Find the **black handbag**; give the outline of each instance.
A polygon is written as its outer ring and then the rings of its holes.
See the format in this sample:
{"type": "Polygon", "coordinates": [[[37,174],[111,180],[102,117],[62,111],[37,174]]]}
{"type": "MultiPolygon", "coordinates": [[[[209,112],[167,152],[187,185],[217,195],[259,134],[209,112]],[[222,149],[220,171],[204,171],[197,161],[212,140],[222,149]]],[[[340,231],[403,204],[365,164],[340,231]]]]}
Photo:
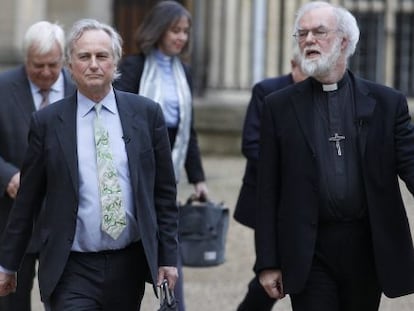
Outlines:
{"type": "Polygon", "coordinates": [[[180,250],[183,265],[193,267],[206,267],[220,265],[225,261],[225,252],[226,240],[229,222],[229,209],[222,203],[214,203],[208,200],[200,201],[191,196],[185,204],[179,204],[179,228],[180,250]]]}
{"type": "Polygon", "coordinates": [[[178,305],[173,293],[174,292],[169,289],[167,280],[164,280],[161,284],[161,285],[157,287],[159,291],[158,290],[158,294],[160,301],[160,307],[157,311],[178,311],[178,305]]]}

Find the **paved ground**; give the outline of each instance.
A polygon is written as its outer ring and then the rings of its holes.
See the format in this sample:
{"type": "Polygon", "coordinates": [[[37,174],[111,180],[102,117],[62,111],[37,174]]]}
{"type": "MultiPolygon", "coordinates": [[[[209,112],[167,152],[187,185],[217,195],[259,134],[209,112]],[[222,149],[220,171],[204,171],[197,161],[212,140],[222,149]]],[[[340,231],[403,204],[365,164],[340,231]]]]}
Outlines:
{"type": "MultiPolygon", "coordinates": [[[[235,311],[239,302],[245,294],[247,284],[253,275],[251,269],[254,259],[253,236],[252,231],[231,220],[228,235],[226,254],[227,260],[222,266],[207,268],[185,268],[184,273],[187,311],[235,311]]],[[[222,201],[233,211],[241,181],[244,168],[244,159],[237,157],[226,157],[204,156],[204,164],[207,176],[211,199],[215,201],[222,201]]],[[[380,311],[414,311],[414,294],[401,298],[392,300],[383,298],[380,311]]],[[[150,287],[148,286],[142,307],[142,311],[150,311],[157,310],[157,302],[150,287]]],[[[408,212],[414,228],[414,201],[403,187],[408,212]]],[[[289,298],[286,298],[276,304],[273,311],[287,311],[291,310],[289,298]]],[[[180,185],[179,198],[184,201],[193,189],[187,185],[180,185]]],[[[33,290],[33,311],[42,311],[43,309],[39,302],[37,290],[33,290]]]]}

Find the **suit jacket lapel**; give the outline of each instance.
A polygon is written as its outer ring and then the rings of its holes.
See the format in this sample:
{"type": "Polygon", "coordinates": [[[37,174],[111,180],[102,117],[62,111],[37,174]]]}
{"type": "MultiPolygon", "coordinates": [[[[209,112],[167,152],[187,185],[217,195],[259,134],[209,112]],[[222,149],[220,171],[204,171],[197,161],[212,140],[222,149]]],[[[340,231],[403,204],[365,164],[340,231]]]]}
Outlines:
{"type": "Polygon", "coordinates": [[[57,137],[63,152],[63,155],[67,163],[75,193],[78,193],[78,174],[77,151],[76,120],[77,104],[77,95],[75,92],[73,95],[61,102],[62,108],[58,116],[58,120],[56,130],[57,137]]]}
{"type": "Polygon", "coordinates": [[[298,91],[292,97],[293,105],[297,115],[300,127],[309,147],[314,155],[316,154],[314,146],[313,136],[314,130],[313,112],[312,95],[312,87],[309,78],[303,82],[296,85],[298,91]]]}
{"type": "Polygon", "coordinates": [[[14,97],[14,101],[16,105],[21,111],[22,121],[28,124],[30,123],[31,114],[35,111],[35,107],[31,91],[29,82],[23,66],[21,66],[20,79],[13,82],[12,87],[12,96],[14,97]]]}
{"type": "MultiPolygon", "coordinates": [[[[76,193],[78,193],[78,174],[77,151],[76,115],[77,111],[77,93],[75,93],[67,98],[62,103],[61,101],[62,108],[58,115],[58,125],[56,128],[56,133],[66,161],[71,175],[72,184],[76,193]]],[[[138,121],[135,120],[130,108],[131,103],[121,94],[115,91],[116,100],[123,130],[123,137],[128,158],[131,180],[133,187],[137,185],[138,179],[136,165],[137,165],[136,161],[131,161],[139,152],[139,144],[138,133],[139,129],[137,125],[138,121]]]]}
{"type": "Polygon", "coordinates": [[[137,189],[136,187],[138,183],[137,167],[137,161],[132,160],[140,153],[139,140],[139,126],[138,128],[139,121],[135,120],[134,116],[131,111],[134,111],[130,105],[138,103],[131,103],[122,93],[115,90],[115,94],[117,105],[123,131],[123,138],[125,145],[127,155],[131,181],[133,189],[137,189]]]}
{"type": "Polygon", "coordinates": [[[368,132],[370,128],[370,122],[372,118],[376,104],[375,99],[369,96],[369,91],[365,84],[360,79],[356,78],[350,73],[351,78],[354,83],[353,83],[355,98],[355,119],[357,124],[358,136],[358,141],[361,157],[365,154],[368,132]]]}

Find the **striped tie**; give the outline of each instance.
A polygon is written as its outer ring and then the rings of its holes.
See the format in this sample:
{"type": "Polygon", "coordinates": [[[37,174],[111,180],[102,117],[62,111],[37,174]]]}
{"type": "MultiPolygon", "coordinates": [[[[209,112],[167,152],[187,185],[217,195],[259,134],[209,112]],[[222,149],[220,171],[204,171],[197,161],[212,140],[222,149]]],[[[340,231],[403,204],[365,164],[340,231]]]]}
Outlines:
{"type": "Polygon", "coordinates": [[[50,89],[39,89],[39,93],[41,94],[42,98],[42,100],[40,104],[39,109],[41,109],[45,107],[49,104],[49,97],[50,89]]]}

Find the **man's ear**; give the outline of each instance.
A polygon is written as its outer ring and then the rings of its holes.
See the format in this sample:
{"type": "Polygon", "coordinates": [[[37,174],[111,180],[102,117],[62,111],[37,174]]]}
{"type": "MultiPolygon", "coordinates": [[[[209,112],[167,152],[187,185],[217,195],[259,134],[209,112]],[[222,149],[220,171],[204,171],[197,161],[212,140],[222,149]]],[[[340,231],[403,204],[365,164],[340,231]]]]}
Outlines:
{"type": "Polygon", "coordinates": [[[344,37],[343,36],[341,43],[341,49],[344,50],[346,49],[349,43],[349,42],[348,38],[344,37]]]}

